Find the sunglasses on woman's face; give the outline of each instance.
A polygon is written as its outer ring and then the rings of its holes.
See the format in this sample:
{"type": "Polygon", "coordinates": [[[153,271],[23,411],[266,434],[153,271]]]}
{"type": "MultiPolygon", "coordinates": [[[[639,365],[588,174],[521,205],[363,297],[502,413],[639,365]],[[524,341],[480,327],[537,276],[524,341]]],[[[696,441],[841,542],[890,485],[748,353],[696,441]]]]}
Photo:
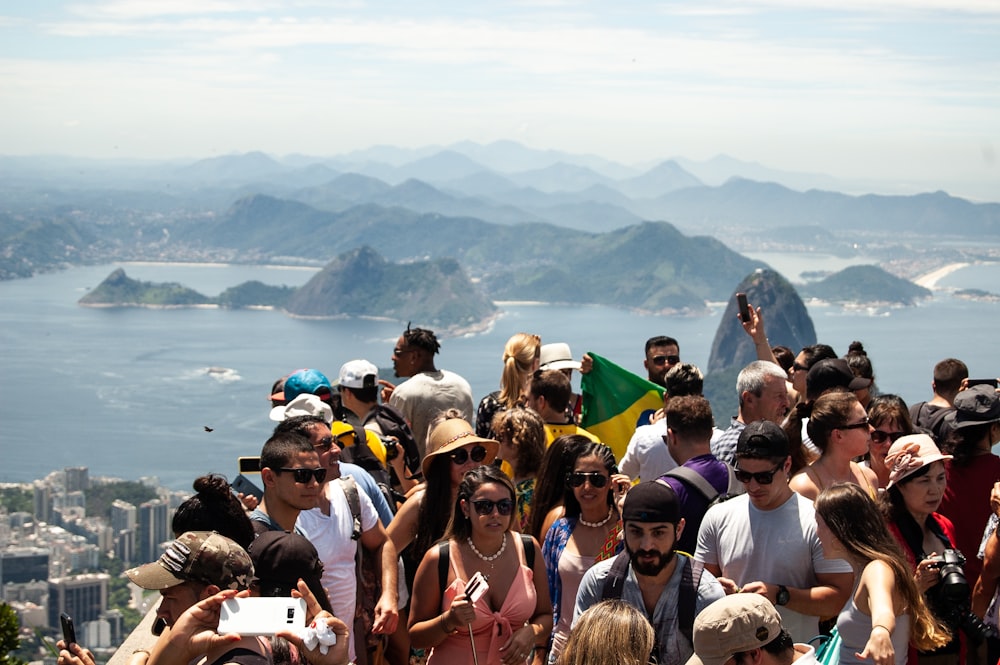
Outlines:
{"type": "Polygon", "coordinates": [[[450,453],[450,458],[454,464],[460,466],[464,464],[471,458],[473,462],[483,462],[486,456],[487,452],[485,447],[481,445],[476,445],[469,451],[464,448],[461,448],[450,453]]]}
{"type": "Polygon", "coordinates": [[[479,515],[484,516],[491,515],[495,507],[501,516],[509,516],[513,509],[513,501],[510,499],[503,499],[496,501],[485,499],[475,500],[471,502],[475,510],[479,515]]]}
{"type": "Polygon", "coordinates": [[[581,487],[585,482],[589,481],[592,487],[600,489],[607,485],[609,478],[603,474],[598,472],[574,472],[567,475],[567,483],[570,487],[575,488],[581,487]]]}
{"type": "Polygon", "coordinates": [[[879,444],[883,444],[887,442],[894,442],[906,434],[903,432],[887,432],[877,429],[871,432],[871,438],[874,443],[879,444]]]}

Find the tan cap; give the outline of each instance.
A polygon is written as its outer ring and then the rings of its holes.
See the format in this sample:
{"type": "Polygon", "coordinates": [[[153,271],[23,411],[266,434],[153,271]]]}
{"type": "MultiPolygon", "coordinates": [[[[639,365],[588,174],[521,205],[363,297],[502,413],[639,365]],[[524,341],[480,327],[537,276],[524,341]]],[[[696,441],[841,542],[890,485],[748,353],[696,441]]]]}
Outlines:
{"type": "Polygon", "coordinates": [[[780,616],[774,606],[764,597],[757,594],[737,593],[725,597],[716,601],[703,610],[695,619],[693,631],[693,643],[695,654],[688,660],[687,665],[722,665],[735,654],[763,647],[779,636],[782,629],[780,616]]]}

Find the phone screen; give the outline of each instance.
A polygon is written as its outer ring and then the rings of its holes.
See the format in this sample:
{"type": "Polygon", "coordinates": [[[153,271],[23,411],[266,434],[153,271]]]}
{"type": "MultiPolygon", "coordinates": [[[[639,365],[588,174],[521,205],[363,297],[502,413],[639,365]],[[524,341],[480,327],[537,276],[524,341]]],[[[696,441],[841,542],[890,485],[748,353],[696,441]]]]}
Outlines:
{"type": "Polygon", "coordinates": [[[751,321],[751,315],[746,294],[742,293],[737,293],[736,295],[740,317],[743,322],[747,322],[751,321]]]}

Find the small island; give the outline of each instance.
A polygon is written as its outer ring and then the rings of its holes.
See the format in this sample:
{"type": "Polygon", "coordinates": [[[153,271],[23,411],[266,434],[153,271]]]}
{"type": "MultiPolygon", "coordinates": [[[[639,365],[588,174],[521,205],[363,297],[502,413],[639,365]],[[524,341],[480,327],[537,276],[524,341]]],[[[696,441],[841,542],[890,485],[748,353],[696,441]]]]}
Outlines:
{"type": "Polygon", "coordinates": [[[848,267],[819,281],[798,287],[803,296],[843,304],[912,306],[919,300],[932,297],[931,291],[908,280],[897,277],[874,265],[860,265],[848,267]]]}
{"type": "Polygon", "coordinates": [[[254,280],[227,289],[214,299],[177,283],[155,283],[130,279],[122,268],[116,269],[99,285],[79,300],[78,305],[89,307],[207,308],[211,307],[279,309],[290,315],[306,318],[334,318],[365,317],[414,322],[452,332],[482,329],[493,319],[498,309],[472,282],[454,259],[440,259],[397,264],[389,262],[368,246],[339,255],[302,287],[272,286],[254,280]]]}

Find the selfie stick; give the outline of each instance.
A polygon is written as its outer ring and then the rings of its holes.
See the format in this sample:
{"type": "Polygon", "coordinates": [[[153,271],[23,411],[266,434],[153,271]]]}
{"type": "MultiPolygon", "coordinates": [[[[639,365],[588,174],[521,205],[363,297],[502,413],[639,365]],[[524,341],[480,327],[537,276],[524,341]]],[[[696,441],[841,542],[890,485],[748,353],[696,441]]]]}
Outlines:
{"type": "Polygon", "coordinates": [[[474,659],[474,664],[479,665],[474,638],[472,631],[472,624],[469,622],[468,626],[470,642],[474,659]]]}

